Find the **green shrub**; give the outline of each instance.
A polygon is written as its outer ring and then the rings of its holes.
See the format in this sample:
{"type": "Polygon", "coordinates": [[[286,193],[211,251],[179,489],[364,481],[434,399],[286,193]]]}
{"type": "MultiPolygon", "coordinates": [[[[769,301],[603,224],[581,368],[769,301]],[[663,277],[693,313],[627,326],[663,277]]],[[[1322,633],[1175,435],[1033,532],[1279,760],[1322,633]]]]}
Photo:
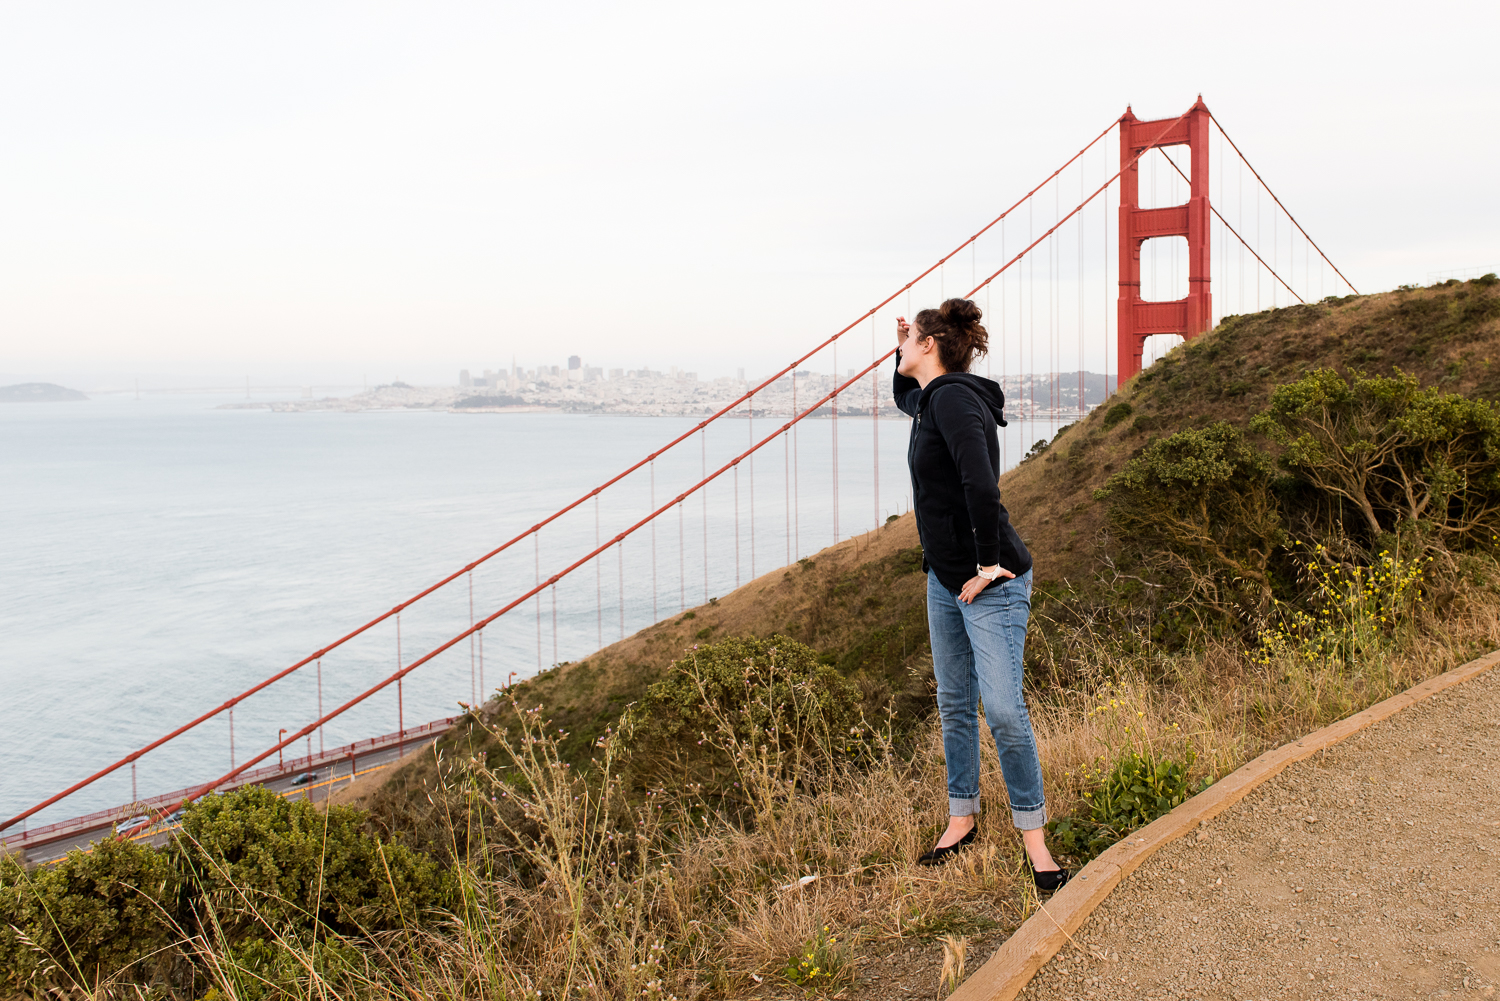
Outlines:
{"type": "Polygon", "coordinates": [[[735,637],[697,648],[671,665],[665,678],[653,685],[627,715],[634,748],[648,756],[676,753],[702,759],[733,747],[756,749],[772,745],[789,750],[839,751],[860,718],[858,689],[820,659],[814,649],[778,634],[768,639],[735,637]]]}
{"type": "Polygon", "coordinates": [[[181,833],[172,848],[202,903],[212,906],[218,921],[237,939],[268,926],[284,933],[309,931],[315,922],[342,935],[355,935],[419,924],[425,911],[447,901],[447,880],[434,860],[397,844],[384,844],[363,829],[364,812],[334,805],[324,814],[305,801],[290,801],[261,786],[248,786],[227,794],[207,797],[185,811],[181,833]]]}
{"type": "Polygon", "coordinates": [[[1130,752],[1120,758],[1109,772],[1085,796],[1089,804],[1088,815],[1064,818],[1047,823],[1051,843],[1059,853],[1086,862],[1126,835],[1164,815],[1209,784],[1208,778],[1195,788],[1190,786],[1188,772],[1194,759],[1190,751],[1185,762],[1130,752]]]}
{"type": "Polygon", "coordinates": [[[130,979],[149,979],[168,968],[175,956],[168,951],[173,940],[180,876],[166,853],[130,841],[106,839],[96,844],[90,852],[72,851],[55,865],[28,872],[10,856],[0,858],[0,983],[18,993],[24,985],[90,985],[137,963],[130,979]]]}
{"type": "Polygon", "coordinates": [[[1270,458],[1245,440],[1239,428],[1223,420],[1201,427],[1187,429],[1149,443],[1138,457],[1131,459],[1095,496],[1107,502],[1109,520],[1121,544],[1142,562],[1153,567],[1176,596],[1225,613],[1243,612],[1233,596],[1249,591],[1251,611],[1262,611],[1271,596],[1267,566],[1282,536],[1280,516],[1268,479],[1273,468],[1270,458]]]}
{"type": "Polygon", "coordinates": [[[286,947],[307,951],[307,961],[330,972],[348,967],[359,955],[351,945],[327,945],[328,936],[352,938],[418,925],[451,899],[451,877],[432,859],[401,846],[384,844],[364,830],[364,812],[336,806],[324,814],[305,801],[291,802],[260,786],[250,786],[194,803],[184,813],[181,832],[161,850],[134,841],[104,839],[53,864],[28,870],[8,856],[0,860],[0,983],[13,990],[64,990],[109,979],[145,984],[194,983],[193,958],[180,950],[184,936],[197,935],[231,955],[250,983],[282,982],[303,967],[266,942],[278,937],[286,947]]]}
{"type": "Polygon", "coordinates": [[[1107,429],[1113,427],[1131,415],[1134,411],[1130,403],[1122,401],[1115,404],[1108,408],[1103,417],[1103,427],[1107,429]]]}

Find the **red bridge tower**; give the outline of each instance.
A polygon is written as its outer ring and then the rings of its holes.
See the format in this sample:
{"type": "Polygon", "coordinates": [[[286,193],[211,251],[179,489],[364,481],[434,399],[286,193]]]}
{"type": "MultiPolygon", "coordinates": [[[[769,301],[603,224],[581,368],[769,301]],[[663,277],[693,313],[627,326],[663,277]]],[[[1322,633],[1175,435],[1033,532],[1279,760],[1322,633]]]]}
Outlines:
{"type": "Polygon", "coordinates": [[[1128,107],[1120,122],[1121,163],[1122,167],[1119,237],[1119,283],[1117,343],[1118,383],[1122,384],[1140,371],[1145,338],[1158,334],[1178,334],[1189,340],[1210,328],[1212,313],[1210,258],[1208,127],[1211,115],[1200,97],[1184,118],[1172,126],[1172,120],[1138,121],[1128,107]],[[1181,205],[1149,209],[1139,209],[1137,155],[1154,142],[1156,146],[1187,145],[1190,151],[1190,189],[1188,201],[1181,205]],[[1176,301],[1147,302],[1141,299],[1141,247],[1147,239],[1184,235],[1188,242],[1189,295],[1176,301]]]}

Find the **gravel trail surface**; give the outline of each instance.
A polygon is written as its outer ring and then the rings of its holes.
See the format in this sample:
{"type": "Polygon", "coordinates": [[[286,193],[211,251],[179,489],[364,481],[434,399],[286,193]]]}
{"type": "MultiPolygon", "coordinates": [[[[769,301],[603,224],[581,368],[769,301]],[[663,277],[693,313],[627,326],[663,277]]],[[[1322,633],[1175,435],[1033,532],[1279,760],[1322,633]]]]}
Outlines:
{"type": "Polygon", "coordinates": [[[1123,881],[1020,996],[1029,1001],[1068,999],[1265,999],[1497,997],[1500,969],[1500,669],[1421,702],[1288,769],[1197,832],[1163,848],[1123,881]]]}

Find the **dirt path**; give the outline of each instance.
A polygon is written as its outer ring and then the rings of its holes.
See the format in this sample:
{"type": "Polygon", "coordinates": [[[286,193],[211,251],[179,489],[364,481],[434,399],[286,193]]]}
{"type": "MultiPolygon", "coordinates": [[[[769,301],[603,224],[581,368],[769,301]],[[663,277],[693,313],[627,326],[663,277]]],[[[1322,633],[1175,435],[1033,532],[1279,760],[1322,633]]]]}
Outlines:
{"type": "Polygon", "coordinates": [[[1500,669],[1420,703],[1283,772],[1198,832],[1162,849],[1122,882],[1020,996],[1028,1001],[1071,999],[1263,999],[1497,997],[1500,969],[1500,669]]]}

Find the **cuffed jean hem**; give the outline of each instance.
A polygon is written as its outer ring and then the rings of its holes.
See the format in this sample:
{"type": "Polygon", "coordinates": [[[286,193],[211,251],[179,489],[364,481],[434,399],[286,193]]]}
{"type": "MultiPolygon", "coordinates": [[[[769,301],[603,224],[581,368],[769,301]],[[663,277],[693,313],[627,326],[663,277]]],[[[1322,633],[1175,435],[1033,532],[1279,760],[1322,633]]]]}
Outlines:
{"type": "Polygon", "coordinates": [[[980,796],[966,798],[961,798],[950,796],[950,816],[957,817],[976,815],[980,813],[980,796]]]}
{"type": "Polygon", "coordinates": [[[1036,829],[1044,827],[1047,822],[1047,813],[1045,804],[1039,807],[1026,810],[1021,810],[1012,805],[1011,809],[1013,822],[1016,828],[1023,831],[1036,829]]]}

